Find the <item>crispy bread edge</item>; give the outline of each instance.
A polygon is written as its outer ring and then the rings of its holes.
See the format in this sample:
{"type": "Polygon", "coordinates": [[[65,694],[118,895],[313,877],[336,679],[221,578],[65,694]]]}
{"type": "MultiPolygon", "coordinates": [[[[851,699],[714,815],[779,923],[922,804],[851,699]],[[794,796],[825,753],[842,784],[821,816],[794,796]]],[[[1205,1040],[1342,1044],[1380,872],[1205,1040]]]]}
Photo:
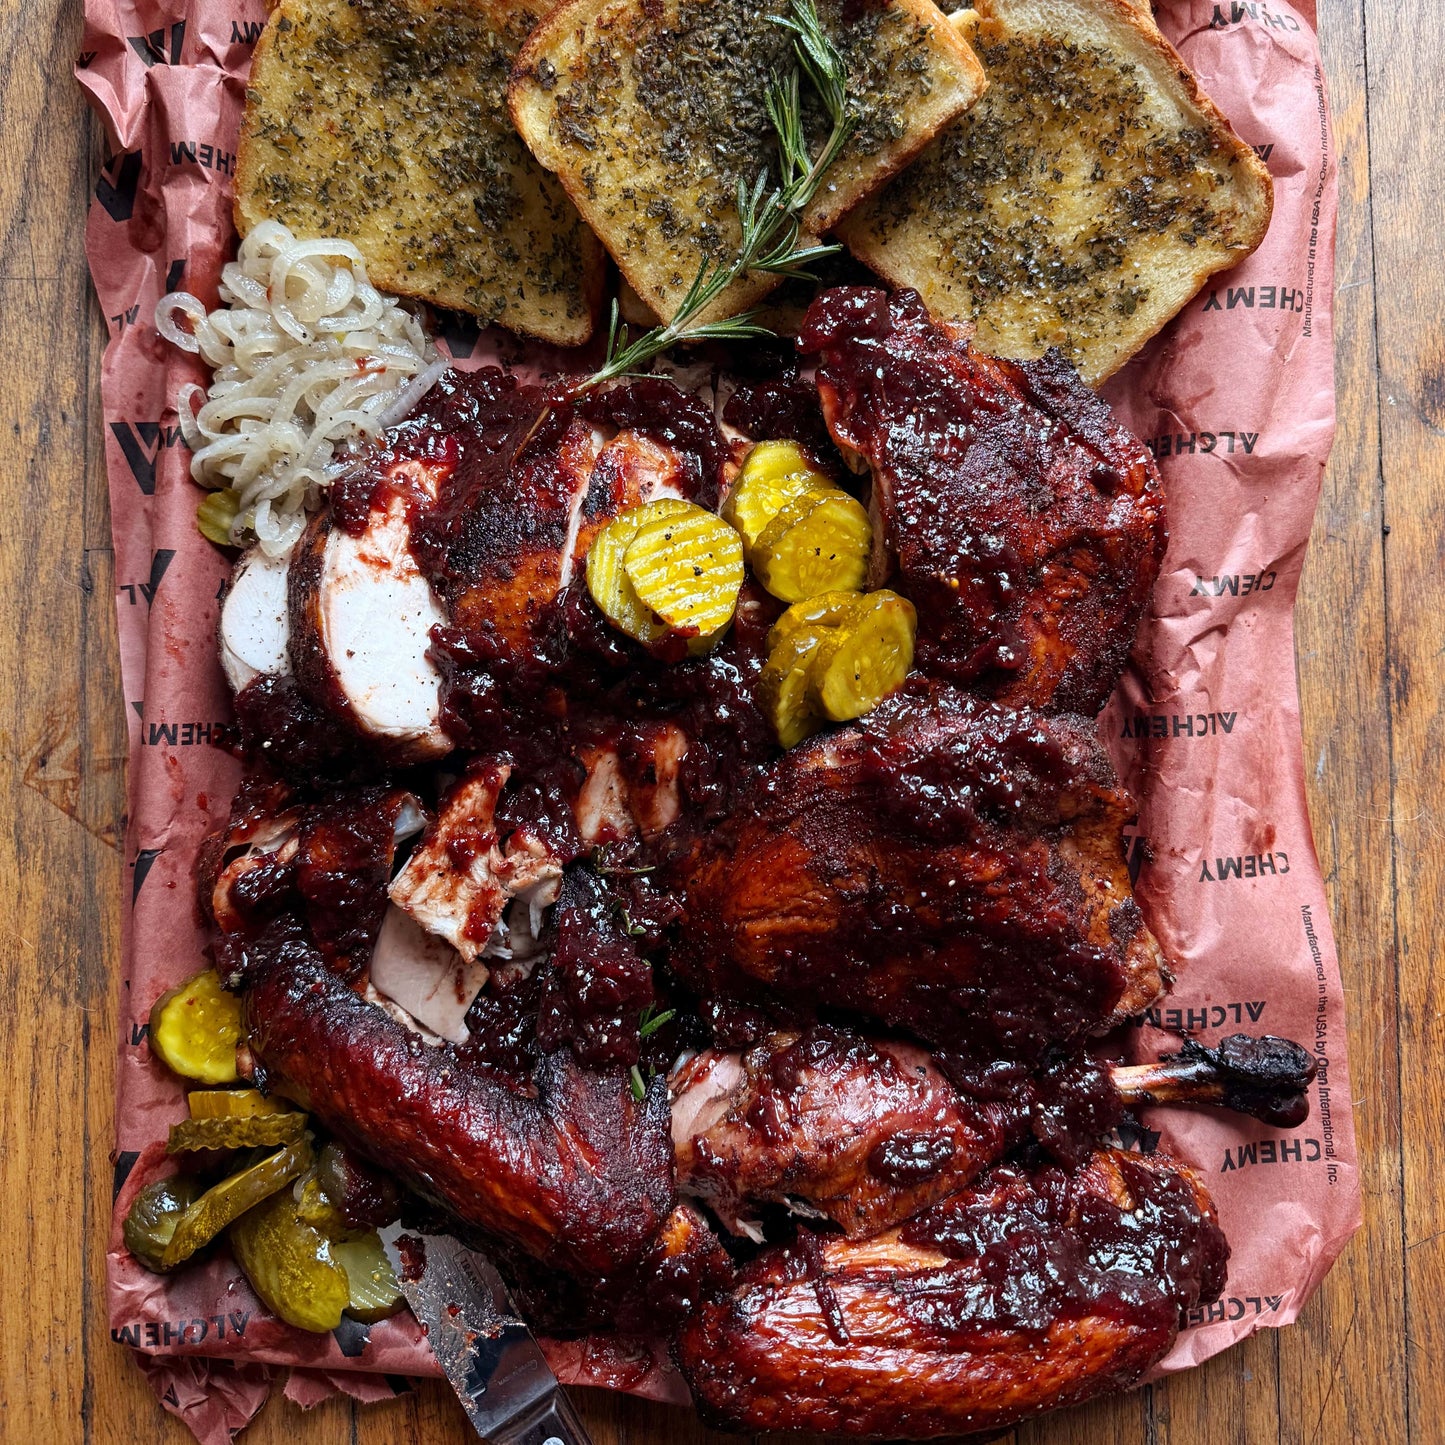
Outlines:
{"type": "MultiPolygon", "coordinates": [[[[1137,34],[1139,43],[1163,58],[1183,86],[1186,100],[1194,106],[1214,131],[1228,141],[1242,175],[1247,175],[1262,191],[1260,203],[1255,209],[1256,223],[1241,246],[1218,264],[1206,265],[1194,273],[1194,289],[1181,307],[1161,319],[1153,328],[1136,336],[1132,345],[1116,354],[1109,368],[1091,379],[1095,388],[1112,376],[1169,324],[1210,277],[1239,264],[1259,246],[1268,230],[1273,208],[1273,184],[1270,172],[1251,147],[1240,139],[1231,122],[1202,90],[1192,70],[1158,29],[1151,15],[1145,13],[1131,0],[1088,0],[1100,10],[1113,13],[1119,22],[1137,34]]],[[[853,254],[893,286],[908,286],[910,280],[887,262],[891,246],[875,242],[871,232],[856,225],[850,228],[846,216],[840,226],[840,236],[853,254]]],[[[989,0],[982,0],[981,10],[994,8],[989,0]]]]}

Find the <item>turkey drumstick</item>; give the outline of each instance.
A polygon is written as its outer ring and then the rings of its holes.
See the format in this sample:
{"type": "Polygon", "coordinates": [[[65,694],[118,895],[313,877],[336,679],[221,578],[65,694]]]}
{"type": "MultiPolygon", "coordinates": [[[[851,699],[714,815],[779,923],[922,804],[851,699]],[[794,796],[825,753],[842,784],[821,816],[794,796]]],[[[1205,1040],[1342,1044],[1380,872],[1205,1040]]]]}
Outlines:
{"type": "Polygon", "coordinates": [[[1309,1115],[1308,1088],[1316,1076],[1316,1062],[1297,1042],[1269,1035],[1256,1037],[1240,1033],[1226,1037],[1213,1050],[1187,1038],[1177,1054],[1160,1056],[1158,1063],[1113,1068],[1111,1078],[1122,1100],[1131,1105],[1166,1104],[1216,1105],[1251,1116],[1278,1127],[1296,1127],[1309,1115]]]}
{"type": "Polygon", "coordinates": [[[942,1063],[914,1044],[860,1036],[830,1025],[805,1030],[772,1033],[741,1052],[712,1049],[683,1058],[671,1074],[672,1130],[680,1190],[704,1201],[733,1233],[757,1234],[748,1216],[762,1203],[781,1203],[806,1216],[823,1216],[853,1239],[874,1235],[966,1186],[1031,1134],[1065,1162],[1080,1159],[1118,1124],[1124,1106],[1150,1103],[1207,1105],[1240,1111],[1287,1128],[1306,1118],[1314,1063],[1300,1046],[1279,1038],[1233,1035],[1211,1050],[1187,1039],[1181,1051],[1148,1065],[1100,1064],[1084,1056],[1035,1072],[1005,1067],[954,1079],[942,1063]]]}

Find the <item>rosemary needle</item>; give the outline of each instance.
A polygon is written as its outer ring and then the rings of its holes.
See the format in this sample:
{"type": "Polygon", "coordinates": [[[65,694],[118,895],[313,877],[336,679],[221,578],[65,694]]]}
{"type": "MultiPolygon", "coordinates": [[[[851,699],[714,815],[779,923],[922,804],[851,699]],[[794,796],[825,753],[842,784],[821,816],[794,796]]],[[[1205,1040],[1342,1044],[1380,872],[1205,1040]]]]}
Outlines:
{"type": "Polygon", "coordinates": [[[847,104],[847,66],[822,28],[813,0],[790,0],[790,14],[774,21],[794,33],[794,52],[800,67],[770,83],[765,103],[779,143],[781,182],[769,190],[768,171],[762,171],[751,186],[740,180],[736,191],[741,234],[738,250],[729,262],[702,262],[673,319],[626,344],[617,301],[613,303],[604,365],[574,388],[579,393],[639,369],[681,341],[737,340],[773,334],[755,321],[755,310],[706,323],[697,320],[734,281],[753,271],[793,278],[808,277],[810,264],[841,249],[835,245],[802,244],[801,216],[854,131],[857,123],[847,104]],[[806,75],[831,121],[830,135],[816,158],[810,154],[804,131],[800,71],[806,75]]]}

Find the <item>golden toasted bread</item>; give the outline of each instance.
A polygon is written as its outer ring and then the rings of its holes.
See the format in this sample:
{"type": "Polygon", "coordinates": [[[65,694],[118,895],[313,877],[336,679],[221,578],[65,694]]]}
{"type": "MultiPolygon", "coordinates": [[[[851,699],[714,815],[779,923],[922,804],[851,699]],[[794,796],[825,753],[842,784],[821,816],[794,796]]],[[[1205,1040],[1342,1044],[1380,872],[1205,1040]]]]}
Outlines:
{"type": "Polygon", "coordinates": [[[916,288],[935,316],[976,323],[976,343],[986,352],[1020,359],[1059,345],[1092,385],[1112,374],[1187,303],[1211,274],[1236,264],[1262,241],[1272,209],[1272,185],[1266,168],[1197,86],[1194,76],[1140,7],[1127,0],[982,0],[964,22],[988,75],[989,89],[976,107],[944,131],[907,171],[846,218],[837,230],[854,254],[893,283],[916,288]]]}
{"type": "Polygon", "coordinates": [[[511,126],[504,92],[511,63],[540,12],[500,0],[280,0],[255,48],[238,154],[235,218],[243,235],[264,218],[280,220],[302,238],[343,236],[360,247],[373,283],[385,290],[465,312],[559,344],[579,344],[591,335],[601,303],[606,257],[554,178],[538,165],[511,126]]]}
{"type": "MultiPolygon", "coordinates": [[[[509,96],[515,124],[539,160],[556,174],[643,301],[658,315],[671,318],[704,260],[729,260],[739,246],[736,187],[776,164],[776,144],[764,102],[769,78],[793,69],[792,35],[775,21],[788,12],[785,0],[565,0],[528,39],[513,73],[509,96]]],[[[929,0],[821,0],[819,18],[848,65],[848,91],[861,123],[804,219],[808,230],[819,235],[911,158],[939,128],[974,102],[982,87],[981,70],[967,45],[929,0]]],[[[706,313],[712,318],[745,309],[777,284],[777,278],[754,273],[729,288],[706,313]]],[[[815,150],[821,143],[822,116],[811,116],[815,150]]]]}

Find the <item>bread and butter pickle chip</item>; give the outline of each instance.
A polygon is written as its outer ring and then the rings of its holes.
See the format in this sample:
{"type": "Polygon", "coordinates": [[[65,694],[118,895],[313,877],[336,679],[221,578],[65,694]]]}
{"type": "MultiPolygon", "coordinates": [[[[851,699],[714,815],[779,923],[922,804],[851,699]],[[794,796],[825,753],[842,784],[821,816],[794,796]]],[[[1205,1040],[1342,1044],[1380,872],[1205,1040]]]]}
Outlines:
{"type": "Polygon", "coordinates": [[[797,444],[790,441],[769,441],[756,444],[745,459],[741,470],[728,493],[721,515],[742,537],[746,556],[750,560],[763,532],[784,504],[806,494],[821,492],[830,486],[828,479],[814,468],[797,444]]]}
{"type": "Polygon", "coordinates": [[[824,592],[837,590],[858,591],[865,585],[872,546],[872,526],[867,512],[857,500],[836,487],[819,494],[804,494],[785,504],[760,537],[752,559],[757,578],[772,595],[792,604],[824,592]]]}
{"type": "Polygon", "coordinates": [[[166,1149],[168,1154],[202,1150],[222,1150],[288,1144],[299,1138],[306,1129],[307,1117],[298,1112],[245,1117],[218,1117],[186,1120],[171,1126],[166,1149]]]}
{"type": "Polygon", "coordinates": [[[364,1323],[375,1323],[399,1311],[405,1304],[404,1297],[377,1232],[370,1231],[354,1239],[331,1243],[331,1257],[346,1273],[349,1289],[346,1313],[364,1323]]]}
{"type": "Polygon", "coordinates": [[[738,532],[717,516],[700,507],[690,507],[684,512],[672,512],[642,524],[625,553],[624,570],[638,598],[672,632],[702,639],[717,639],[726,629],[733,617],[744,576],[743,548],[738,532]]]}
{"type": "Polygon", "coordinates": [[[624,559],[628,548],[643,525],[690,509],[690,504],[677,499],[660,499],[654,502],[626,510],[602,528],[589,546],[586,564],[586,583],[594,602],[612,624],[627,635],[644,644],[653,642],[665,635],[667,628],[639,599],[624,569],[624,559]]]}
{"type": "Polygon", "coordinates": [[[159,1266],[162,1271],[173,1269],[222,1232],[249,1210],[279,1191],[312,1166],[314,1153],[309,1139],[304,1135],[291,1144],[244,1170],[223,1180],[196,1199],[177,1222],[173,1235],[162,1253],[159,1266]]]}
{"type": "Polygon", "coordinates": [[[254,1088],[212,1089],[191,1091],[188,1096],[189,1113],[192,1120],[211,1119],[239,1119],[295,1113],[297,1108],[291,1101],[275,1096],[269,1096],[254,1088]]]}
{"type": "Polygon", "coordinates": [[[772,649],[759,677],[756,695],[758,706],[773,726],[779,743],[784,748],[790,748],[819,729],[822,722],[808,696],[811,661],[820,647],[824,635],[833,629],[822,625],[799,627],[772,649]]]}
{"type": "Polygon", "coordinates": [[[912,665],[917,618],[911,602],[885,589],[861,599],[847,624],[830,630],[823,639],[809,667],[808,698],[815,710],[831,721],[848,721],[865,715],[902,684],[912,665]]]}
{"type": "Polygon", "coordinates": [[[123,1223],[123,1242],[132,1255],[148,1268],[157,1272],[164,1272],[163,1258],[180,1221],[201,1192],[200,1182],[192,1175],[180,1175],[154,1181],[141,1189],[132,1202],[123,1223]]]}
{"type": "Polygon", "coordinates": [[[274,1194],[235,1220],[227,1236],[237,1261],[258,1296],[271,1312],[291,1326],[318,1334],[335,1329],[350,1301],[351,1288],[347,1272],[332,1256],[332,1243],[322,1232],[299,1216],[293,1192],[289,1189],[274,1194]]]}
{"type": "Polygon", "coordinates": [[[242,1034],[240,998],[224,989],[216,972],[207,968],[163,995],[150,1010],[149,1037],[152,1052],[177,1075],[208,1084],[225,1084],[237,1081],[236,1048],[242,1034]]]}
{"type": "Polygon", "coordinates": [[[768,635],[767,645],[770,652],[790,637],[805,628],[813,629],[843,625],[848,621],[856,604],[864,600],[865,593],[849,590],[834,590],[821,593],[793,604],[775,622],[768,635]]]}

